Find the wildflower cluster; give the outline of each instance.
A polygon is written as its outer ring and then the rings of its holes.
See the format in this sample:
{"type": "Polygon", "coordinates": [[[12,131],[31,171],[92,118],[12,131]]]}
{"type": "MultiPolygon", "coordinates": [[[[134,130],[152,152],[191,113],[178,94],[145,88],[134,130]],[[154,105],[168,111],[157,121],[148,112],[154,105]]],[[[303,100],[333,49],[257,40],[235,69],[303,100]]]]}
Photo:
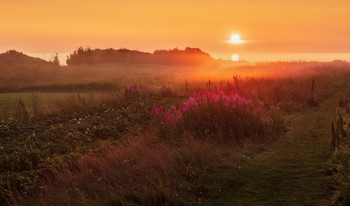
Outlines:
{"type": "Polygon", "coordinates": [[[131,86],[125,88],[125,96],[128,97],[139,97],[144,96],[149,93],[149,90],[145,87],[141,85],[131,84],[133,85],[129,85],[131,86]]]}
{"type": "Polygon", "coordinates": [[[177,110],[175,106],[172,106],[171,109],[167,110],[167,112],[164,112],[164,110],[162,106],[157,109],[158,108],[154,105],[152,108],[152,112],[160,121],[161,126],[167,126],[167,127],[175,129],[176,128],[179,121],[181,121],[183,114],[180,110],[177,110]]]}
{"type": "Polygon", "coordinates": [[[267,130],[274,126],[274,113],[280,109],[273,107],[270,111],[263,113],[261,107],[254,105],[252,99],[247,99],[232,91],[225,91],[221,88],[216,91],[202,91],[189,98],[189,100],[183,103],[177,108],[173,106],[165,112],[163,107],[156,108],[155,104],[151,110],[157,121],[159,128],[175,129],[179,130],[192,132],[195,136],[204,137],[214,134],[224,138],[234,138],[238,140],[243,137],[262,134],[267,130]]]}

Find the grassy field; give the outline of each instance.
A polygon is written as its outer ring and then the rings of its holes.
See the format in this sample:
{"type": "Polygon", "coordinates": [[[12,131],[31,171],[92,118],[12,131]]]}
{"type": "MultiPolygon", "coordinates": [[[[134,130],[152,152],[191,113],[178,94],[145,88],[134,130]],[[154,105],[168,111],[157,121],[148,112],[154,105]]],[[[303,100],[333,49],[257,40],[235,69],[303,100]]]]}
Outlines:
{"type": "Polygon", "coordinates": [[[284,137],[273,144],[267,147],[265,151],[253,157],[245,154],[241,155],[238,160],[233,160],[238,163],[220,182],[225,183],[221,187],[223,192],[218,199],[207,202],[207,205],[214,205],[218,204],[223,205],[332,205],[333,200],[334,184],[330,175],[327,171],[332,168],[329,122],[335,117],[335,109],[338,104],[338,100],[342,93],[337,93],[319,105],[320,106],[304,113],[293,114],[286,117],[288,126],[288,132],[284,134],[284,137]]]}
{"type": "MultiPolygon", "coordinates": [[[[110,92],[103,92],[78,94],[74,92],[35,93],[34,102],[32,93],[1,93],[0,98],[0,113],[2,117],[0,124],[0,155],[1,175],[0,196],[2,204],[25,204],[34,205],[38,202],[51,205],[117,205],[195,205],[199,204],[216,205],[280,205],[306,205],[310,204],[327,205],[334,189],[327,175],[331,154],[329,150],[329,122],[333,115],[338,99],[337,95],[347,86],[350,76],[346,62],[327,63],[276,63],[230,68],[210,71],[208,66],[199,76],[199,67],[189,71],[184,68],[170,72],[172,67],[141,68],[148,74],[141,74],[143,70],[132,70],[140,76],[132,74],[110,92]],[[16,114],[20,112],[18,98],[23,99],[29,118],[24,120],[16,114]],[[313,101],[311,97],[311,86],[314,79],[315,85],[313,101]],[[161,68],[166,70],[157,73],[161,68]]],[[[64,90],[77,84],[72,82],[63,87],[55,85],[64,90]]],[[[92,67],[87,69],[86,75],[97,69],[92,67]]],[[[122,79],[126,73],[121,72],[118,78],[122,79]]],[[[70,77],[70,71],[60,77],[70,77]]],[[[102,70],[100,75],[112,74],[102,70]]],[[[48,86],[39,85],[40,90],[48,86]]],[[[111,71],[105,65],[103,69],[111,71]]]]}
{"type": "Polygon", "coordinates": [[[332,169],[328,121],[335,116],[334,108],[337,106],[340,93],[336,93],[320,103],[320,107],[312,108],[308,112],[288,114],[284,118],[289,131],[283,134],[283,138],[268,138],[263,141],[247,142],[242,145],[227,140],[224,144],[210,140],[196,140],[189,137],[181,139],[176,143],[168,139],[164,142],[153,136],[131,138],[128,144],[107,149],[103,155],[87,155],[77,162],[79,170],[58,170],[56,174],[61,178],[57,183],[50,182],[51,186],[50,192],[44,194],[49,198],[43,198],[51,204],[61,205],[63,200],[68,204],[117,204],[136,205],[145,203],[154,204],[187,205],[287,205],[330,205],[336,185],[328,171],[332,169]],[[158,163],[148,162],[155,158],[158,163]],[[137,176],[141,173],[146,176],[137,176]],[[91,179],[96,181],[85,181],[91,179]]]}
{"type": "Polygon", "coordinates": [[[87,103],[93,104],[99,99],[104,96],[110,95],[110,93],[64,93],[60,92],[40,93],[20,93],[0,93],[0,120],[16,119],[16,112],[18,105],[18,100],[21,99],[25,105],[30,115],[33,116],[33,104],[39,104],[36,106],[40,107],[41,113],[46,114],[59,112],[61,108],[59,106],[60,103],[74,99],[78,95],[83,98],[90,102],[87,103]]]}

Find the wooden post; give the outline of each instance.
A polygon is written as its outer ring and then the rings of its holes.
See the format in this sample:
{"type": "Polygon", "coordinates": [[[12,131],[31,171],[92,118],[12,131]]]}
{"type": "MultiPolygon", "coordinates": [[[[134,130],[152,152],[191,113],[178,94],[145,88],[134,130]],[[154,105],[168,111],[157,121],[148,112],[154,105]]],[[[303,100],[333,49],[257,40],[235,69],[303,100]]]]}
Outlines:
{"type": "Polygon", "coordinates": [[[312,80],[312,84],[311,95],[311,103],[313,104],[315,102],[314,99],[314,82],[316,81],[312,80]]]}
{"type": "Polygon", "coordinates": [[[308,100],[308,104],[311,106],[318,106],[318,102],[315,100],[314,95],[315,84],[315,80],[312,80],[311,95],[310,99],[308,100]]]}
{"type": "Polygon", "coordinates": [[[238,81],[238,77],[237,74],[233,76],[234,82],[236,88],[236,92],[240,94],[240,90],[238,81]]]}
{"type": "Polygon", "coordinates": [[[334,127],[334,123],[332,119],[330,124],[331,128],[331,148],[334,153],[335,150],[337,145],[337,141],[336,132],[334,127]]]}
{"type": "Polygon", "coordinates": [[[128,97],[128,89],[129,88],[125,87],[125,99],[129,98],[128,97]]]}
{"type": "Polygon", "coordinates": [[[339,108],[337,112],[336,125],[337,123],[336,128],[337,138],[338,144],[340,141],[340,134],[343,138],[345,135],[345,131],[343,127],[343,120],[340,109],[339,108]]]}

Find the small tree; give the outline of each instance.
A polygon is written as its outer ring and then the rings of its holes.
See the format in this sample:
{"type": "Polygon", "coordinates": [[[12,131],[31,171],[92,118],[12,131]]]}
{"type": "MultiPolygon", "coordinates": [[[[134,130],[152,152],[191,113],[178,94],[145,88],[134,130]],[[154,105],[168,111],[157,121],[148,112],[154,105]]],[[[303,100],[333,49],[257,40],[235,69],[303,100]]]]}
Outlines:
{"type": "Polygon", "coordinates": [[[60,65],[60,63],[59,58],[57,53],[54,55],[53,55],[50,61],[52,63],[56,65],[60,65]]]}

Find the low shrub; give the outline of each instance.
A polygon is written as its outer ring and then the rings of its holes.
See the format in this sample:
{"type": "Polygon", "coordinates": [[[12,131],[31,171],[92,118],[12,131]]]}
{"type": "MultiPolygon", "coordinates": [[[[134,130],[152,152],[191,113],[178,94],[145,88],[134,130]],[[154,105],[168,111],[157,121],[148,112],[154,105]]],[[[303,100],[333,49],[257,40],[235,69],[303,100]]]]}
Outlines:
{"type": "Polygon", "coordinates": [[[273,107],[263,111],[261,106],[254,104],[252,99],[247,99],[232,91],[228,90],[224,87],[214,91],[201,91],[189,98],[189,100],[183,103],[177,108],[174,106],[167,110],[162,107],[153,106],[152,111],[157,126],[162,137],[181,137],[181,133],[190,132],[195,137],[202,138],[206,137],[224,139],[230,139],[239,142],[246,137],[262,136],[268,132],[274,131],[281,126],[280,119],[278,114],[279,108],[273,107]]]}

